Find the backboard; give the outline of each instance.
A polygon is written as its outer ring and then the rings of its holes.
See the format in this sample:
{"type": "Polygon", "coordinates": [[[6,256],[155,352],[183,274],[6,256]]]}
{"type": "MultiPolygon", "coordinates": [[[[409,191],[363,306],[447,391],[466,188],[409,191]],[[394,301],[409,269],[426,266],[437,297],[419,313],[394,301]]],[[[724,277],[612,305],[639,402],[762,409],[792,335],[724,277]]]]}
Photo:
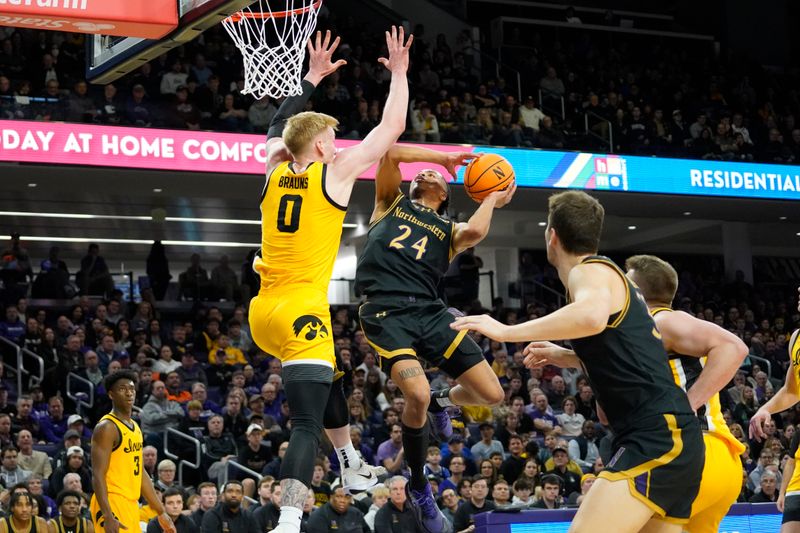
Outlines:
{"type": "Polygon", "coordinates": [[[135,70],[143,64],[174,48],[192,40],[206,30],[219,23],[225,18],[251,4],[255,0],[176,0],[178,4],[178,27],[161,39],[150,39],[126,37],[117,37],[106,35],[87,35],[86,79],[93,83],[104,84],[109,83],[135,70]]]}

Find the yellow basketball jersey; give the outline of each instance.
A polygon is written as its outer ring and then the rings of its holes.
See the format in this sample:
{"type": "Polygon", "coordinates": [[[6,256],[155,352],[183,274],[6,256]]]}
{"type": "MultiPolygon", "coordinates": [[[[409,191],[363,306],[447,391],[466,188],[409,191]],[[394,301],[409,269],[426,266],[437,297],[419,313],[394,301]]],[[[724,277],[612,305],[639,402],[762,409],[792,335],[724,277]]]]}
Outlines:
{"type": "MultiPolygon", "coordinates": [[[[718,394],[714,394],[705,405],[699,408],[697,413],[700,420],[703,431],[714,434],[727,442],[733,451],[739,454],[743,453],[745,449],[744,445],[733,436],[724,419],[718,394]]],[[[669,362],[676,384],[686,391],[694,384],[706,363],[707,357],[700,358],[669,352],[669,362]]],[[[649,310],[654,318],[659,312],[673,312],[671,308],[664,307],[649,310]]]]}
{"type": "MultiPolygon", "coordinates": [[[[800,447],[798,447],[798,441],[800,438],[796,432],[789,450],[793,452],[793,457],[796,462],[793,475],[787,487],[787,495],[796,495],[800,494],[800,447]]],[[[800,354],[800,328],[792,334],[789,344],[789,358],[792,369],[798,384],[800,384],[800,354]]]]}
{"type": "Polygon", "coordinates": [[[131,500],[138,501],[141,487],[143,467],[142,461],[143,435],[137,423],[131,419],[132,428],[126,423],[110,413],[104,416],[101,420],[110,420],[117,428],[120,434],[120,443],[111,453],[106,479],[109,494],[117,494],[131,500]]]}
{"type": "Polygon", "coordinates": [[[339,247],[346,207],[336,203],[328,196],[325,188],[327,165],[320,162],[313,163],[302,172],[294,172],[293,162],[283,162],[268,177],[261,202],[262,224],[261,255],[254,260],[254,268],[260,274],[262,290],[272,290],[296,284],[306,284],[315,286],[326,293],[339,247]]]}

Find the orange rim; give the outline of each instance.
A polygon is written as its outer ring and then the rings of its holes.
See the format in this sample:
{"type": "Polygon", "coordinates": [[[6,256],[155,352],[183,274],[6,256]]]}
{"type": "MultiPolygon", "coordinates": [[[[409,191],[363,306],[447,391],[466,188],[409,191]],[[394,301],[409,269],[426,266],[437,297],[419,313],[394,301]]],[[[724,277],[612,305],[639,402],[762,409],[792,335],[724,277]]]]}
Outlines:
{"type": "Polygon", "coordinates": [[[304,7],[292,10],[269,12],[263,12],[241,11],[233,14],[224,20],[227,22],[239,22],[244,19],[259,19],[280,18],[284,18],[299,15],[307,12],[313,8],[316,9],[321,5],[322,0],[316,0],[311,4],[304,7]]]}

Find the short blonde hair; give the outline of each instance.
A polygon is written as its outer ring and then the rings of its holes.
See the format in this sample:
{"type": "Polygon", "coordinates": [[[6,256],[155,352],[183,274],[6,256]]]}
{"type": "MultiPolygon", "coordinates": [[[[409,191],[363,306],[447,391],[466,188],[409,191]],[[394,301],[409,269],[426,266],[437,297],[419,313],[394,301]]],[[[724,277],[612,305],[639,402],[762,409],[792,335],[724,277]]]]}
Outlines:
{"type": "Polygon", "coordinates": [[[635,270],[634,276],[642,294],[647,301],[667,304],[672,302],[677,291],[679,281],[677,272],[669,263],[653,255],[636,255],[627,259],[625,265],[627,270],[635,270]]]}
{"type": "Polygon", "coordinates": [[[314,137],[325,130],[326,128],[331,127],[336,130],[339,123],[337,119],[326,114],[308,111],[296,114],[288,119],[282,135],[283,140],[291,154],[296,156],[303,152],[314,137]]]}

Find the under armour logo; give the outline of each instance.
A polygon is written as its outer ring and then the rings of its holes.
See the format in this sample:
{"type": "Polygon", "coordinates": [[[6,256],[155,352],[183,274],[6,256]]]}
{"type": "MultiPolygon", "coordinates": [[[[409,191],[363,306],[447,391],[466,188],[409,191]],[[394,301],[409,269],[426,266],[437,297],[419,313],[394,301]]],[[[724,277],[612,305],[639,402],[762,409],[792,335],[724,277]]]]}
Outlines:
{"type": "Polygon", "coordinates": [[[322,337],[327,337],[329,332],[327,328],[318,317],[311,315],[303,315],[294,321],[293,326],[293,330],[296,337],[299,336],[302,331],[307,328],[308,330],[305,335],[305,340],[312,340],[316,338],[318,334],[322,337]]]}
{"type": "Polygon", "coordinates": [[[387,312],[385,311],[380,312],[376,313],[375,317],[378,318],[382,318],[386,316],[387,314],[387,312]]]}

